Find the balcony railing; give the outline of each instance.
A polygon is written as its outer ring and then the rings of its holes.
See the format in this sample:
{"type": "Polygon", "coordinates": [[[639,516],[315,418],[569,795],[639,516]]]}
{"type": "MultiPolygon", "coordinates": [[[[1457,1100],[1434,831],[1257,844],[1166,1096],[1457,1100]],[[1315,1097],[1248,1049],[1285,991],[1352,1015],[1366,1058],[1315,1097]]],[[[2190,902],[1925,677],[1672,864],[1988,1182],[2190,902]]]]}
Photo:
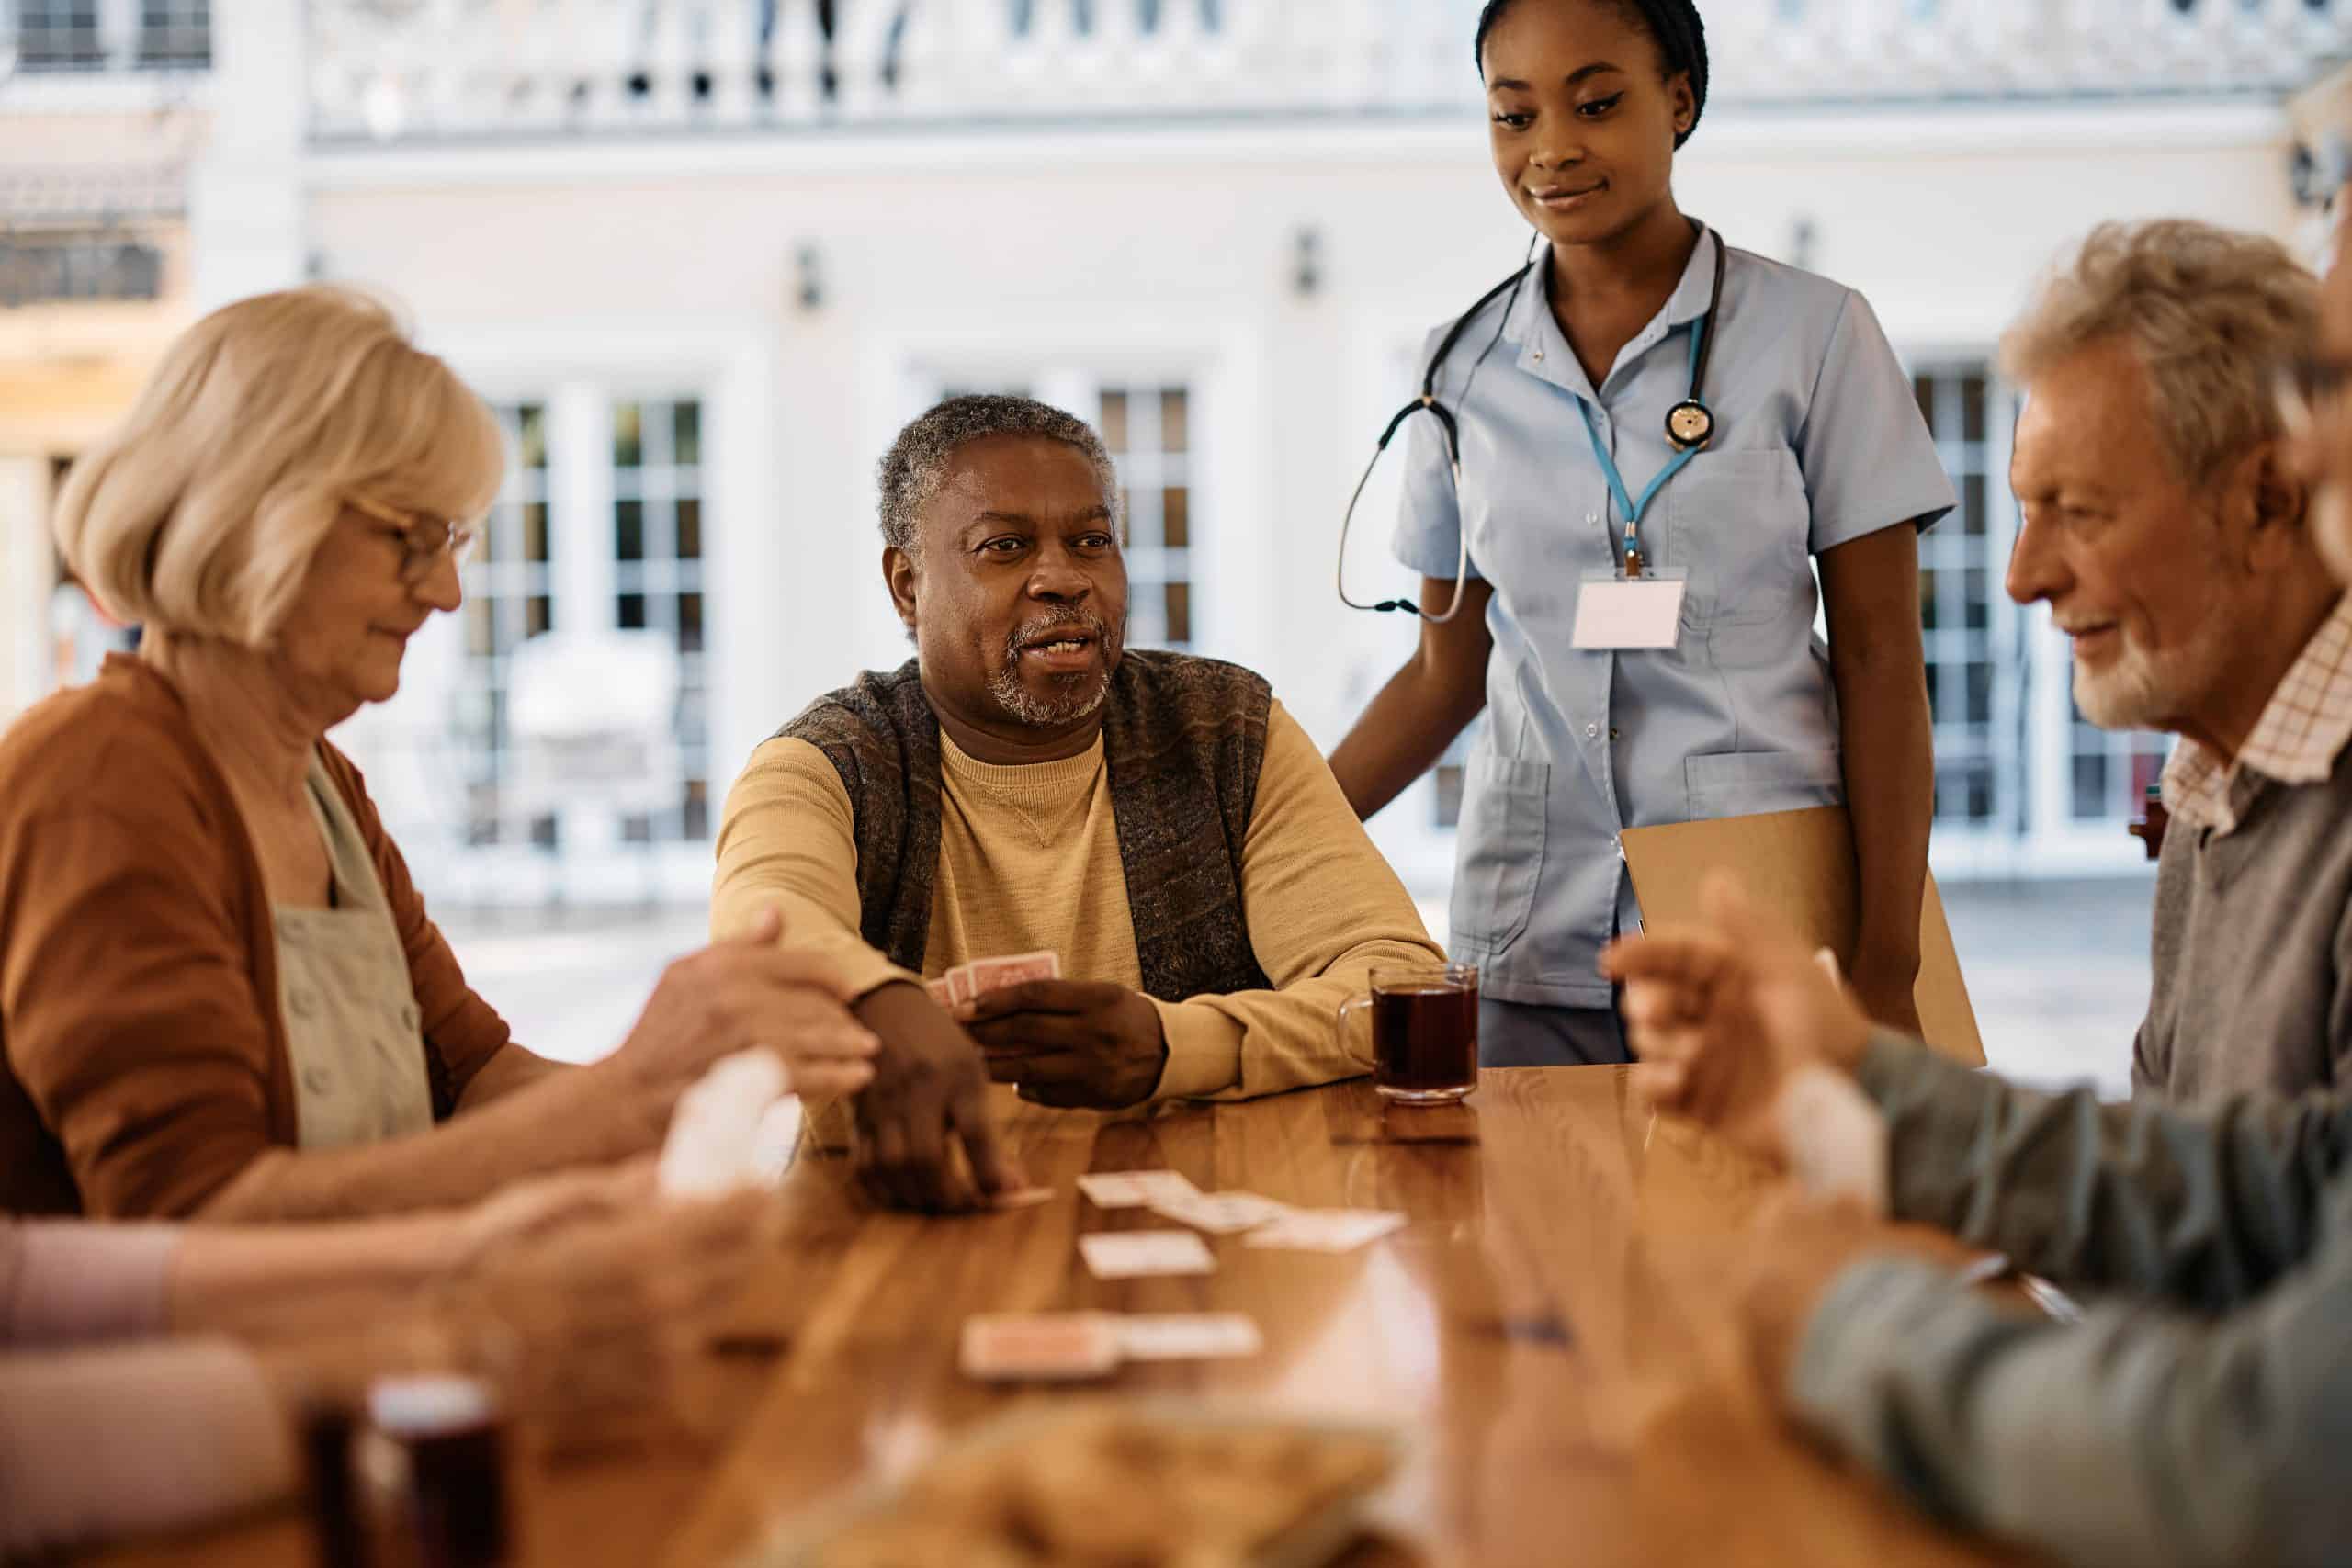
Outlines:
{"type": "MultiPolygon", "coordinates": [[[[322,142],[804,128],[897,123],[996,123],[1459,113],[1477,97],[1468,43],[1477,0],[309,0],[311,134],[322,142]]],[[[2225,95],[2283,96],[2352,52],[2352,0],[1707,0],[1716,102],[1759,106],[2225,95]]]]}

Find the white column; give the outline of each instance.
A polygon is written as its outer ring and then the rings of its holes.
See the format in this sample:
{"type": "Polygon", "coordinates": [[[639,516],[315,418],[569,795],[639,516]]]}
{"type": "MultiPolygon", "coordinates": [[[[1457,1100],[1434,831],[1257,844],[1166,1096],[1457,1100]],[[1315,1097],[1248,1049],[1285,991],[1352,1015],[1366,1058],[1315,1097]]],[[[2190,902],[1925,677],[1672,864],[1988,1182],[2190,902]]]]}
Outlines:
{"type": "MultiPolygon", "coordinates": [[[[553,626],[572,633],[611,630],[616,622],[614,564],[612,418],[606,389],[597,381],[576,379],[560,383],[548,402],[553,626]]],[[[595,898],[593,863],[609,857],[619,843],[619,823],[612,811],[594,807],[563,809],[558,826],[562,851],[561,882],[570,896],[595,898]]]]}
{"type": "Polygon", "coordinates": [[[189,198],[194,303],[200,311],[241,297],[299,283],[305,271],[305,219],[301,183],[301,151],[309,97],[300,44],[304,20],[300,0],[239,0],[213,7],[213,111],[209,141],[191,173],[189,198]]]}

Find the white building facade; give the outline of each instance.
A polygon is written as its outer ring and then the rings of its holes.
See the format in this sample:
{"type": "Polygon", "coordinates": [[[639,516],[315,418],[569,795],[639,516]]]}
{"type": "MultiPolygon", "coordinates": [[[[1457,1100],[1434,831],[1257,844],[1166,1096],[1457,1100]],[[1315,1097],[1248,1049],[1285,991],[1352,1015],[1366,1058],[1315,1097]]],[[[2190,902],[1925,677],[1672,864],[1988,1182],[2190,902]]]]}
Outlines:
{"type": "MultiPolygon", "coordinates": [[[[1021,389],[1095,420],[1117,455],[1134,522],[1135,637],[1252,664],[1327,747],[1414,643],[1412,626],[1343,610],[1332,591],[1340,509],[1382,425],[1416,379],[1420,337],[1520,262],[1528,237],[1493,178],[1469,42],[1474,0],[236,0],[210,14],[212,134],[192,174],[188,232],[198,305],[317,276],[379,286],[502,412],[517,459],[461,611],[416,643],[403,695],[347,735],[432,894],[485,904],[698,897],[725,790],[752,747],[817,694],[909,654],[880,581],[872,469],[897,427],[946,390],[1021,389]],[[566,701],[530,644],[551,633],[596,671],[608,702],[566,701]]],[[[2016,515],[2004,482],[2015,398],[1990,368],[1995,340],[2040,271],[2097,220],[2179,213],[2306,242],[2283,99],[2352,51],[2352,7],[2317,0],[1709,0],[1714,98],[1677,173],[1681,203],[1736,243],[1861,288],[1910,366],[1963,506],[1924,541],[1922,588],[1939,762],[1936,864],[1944,876],[2125,870],[2141,855],[2122,829],[2162,752],[2154,741],[2099,734],[2073,713],[2063,640],[1999,592],[2016,515]]],[[[1442,768],[1375,821],[1376,835],[1419,893],[1443,892],[1459,773],[1442,768]]],[[[1375,479],[1348,562],[1359,598],[1406,581],[1385,552],[1395,489],[1375,479]]]]}

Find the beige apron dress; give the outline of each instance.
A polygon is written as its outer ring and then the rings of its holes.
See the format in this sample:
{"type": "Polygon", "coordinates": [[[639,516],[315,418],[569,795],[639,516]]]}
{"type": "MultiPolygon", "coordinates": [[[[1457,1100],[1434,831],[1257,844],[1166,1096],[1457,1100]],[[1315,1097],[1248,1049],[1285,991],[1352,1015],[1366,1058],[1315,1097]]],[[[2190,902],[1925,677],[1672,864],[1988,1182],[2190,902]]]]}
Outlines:
{"type": "Polygon", "coordinates": [[[315,1150],[372,1144],[432,1129],[434,1119],[425,1047],[407,960],[365,840],[340,793],[314,751],[305,780],[312,809],[331,860],[334,908],[274,907],[281,1009],[298,1109],[299,1147],[315,1150]]]}

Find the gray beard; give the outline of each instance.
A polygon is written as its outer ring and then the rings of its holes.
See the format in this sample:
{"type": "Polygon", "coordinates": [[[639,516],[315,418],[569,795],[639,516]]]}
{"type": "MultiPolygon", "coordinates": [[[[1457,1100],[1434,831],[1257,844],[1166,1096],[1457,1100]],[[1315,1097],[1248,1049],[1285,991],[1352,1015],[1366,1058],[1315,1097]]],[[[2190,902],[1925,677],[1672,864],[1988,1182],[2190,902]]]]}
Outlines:
{"type": "Polygon", "coordinates": [[[1008,637],[1005,664],[990,677],[988,689],[1003,712],[1015,722],[1036,728],[1054,728],[1071,724],[1097,711],[1107,699],[1111,668],[1124,644],[1124,629],[1114,632],[1103,620],[1089,612],[1071,611],[1039,618],[1016,628],[1008,637]],[[1072,626],[1092,632],[1102,657],[1102,671],[1091,676],[1077,675],[1054,678],[1058,690],[1044,697],[1032,691],[1020,677],[1021,645],[1057,626],[1072,626]]]}

